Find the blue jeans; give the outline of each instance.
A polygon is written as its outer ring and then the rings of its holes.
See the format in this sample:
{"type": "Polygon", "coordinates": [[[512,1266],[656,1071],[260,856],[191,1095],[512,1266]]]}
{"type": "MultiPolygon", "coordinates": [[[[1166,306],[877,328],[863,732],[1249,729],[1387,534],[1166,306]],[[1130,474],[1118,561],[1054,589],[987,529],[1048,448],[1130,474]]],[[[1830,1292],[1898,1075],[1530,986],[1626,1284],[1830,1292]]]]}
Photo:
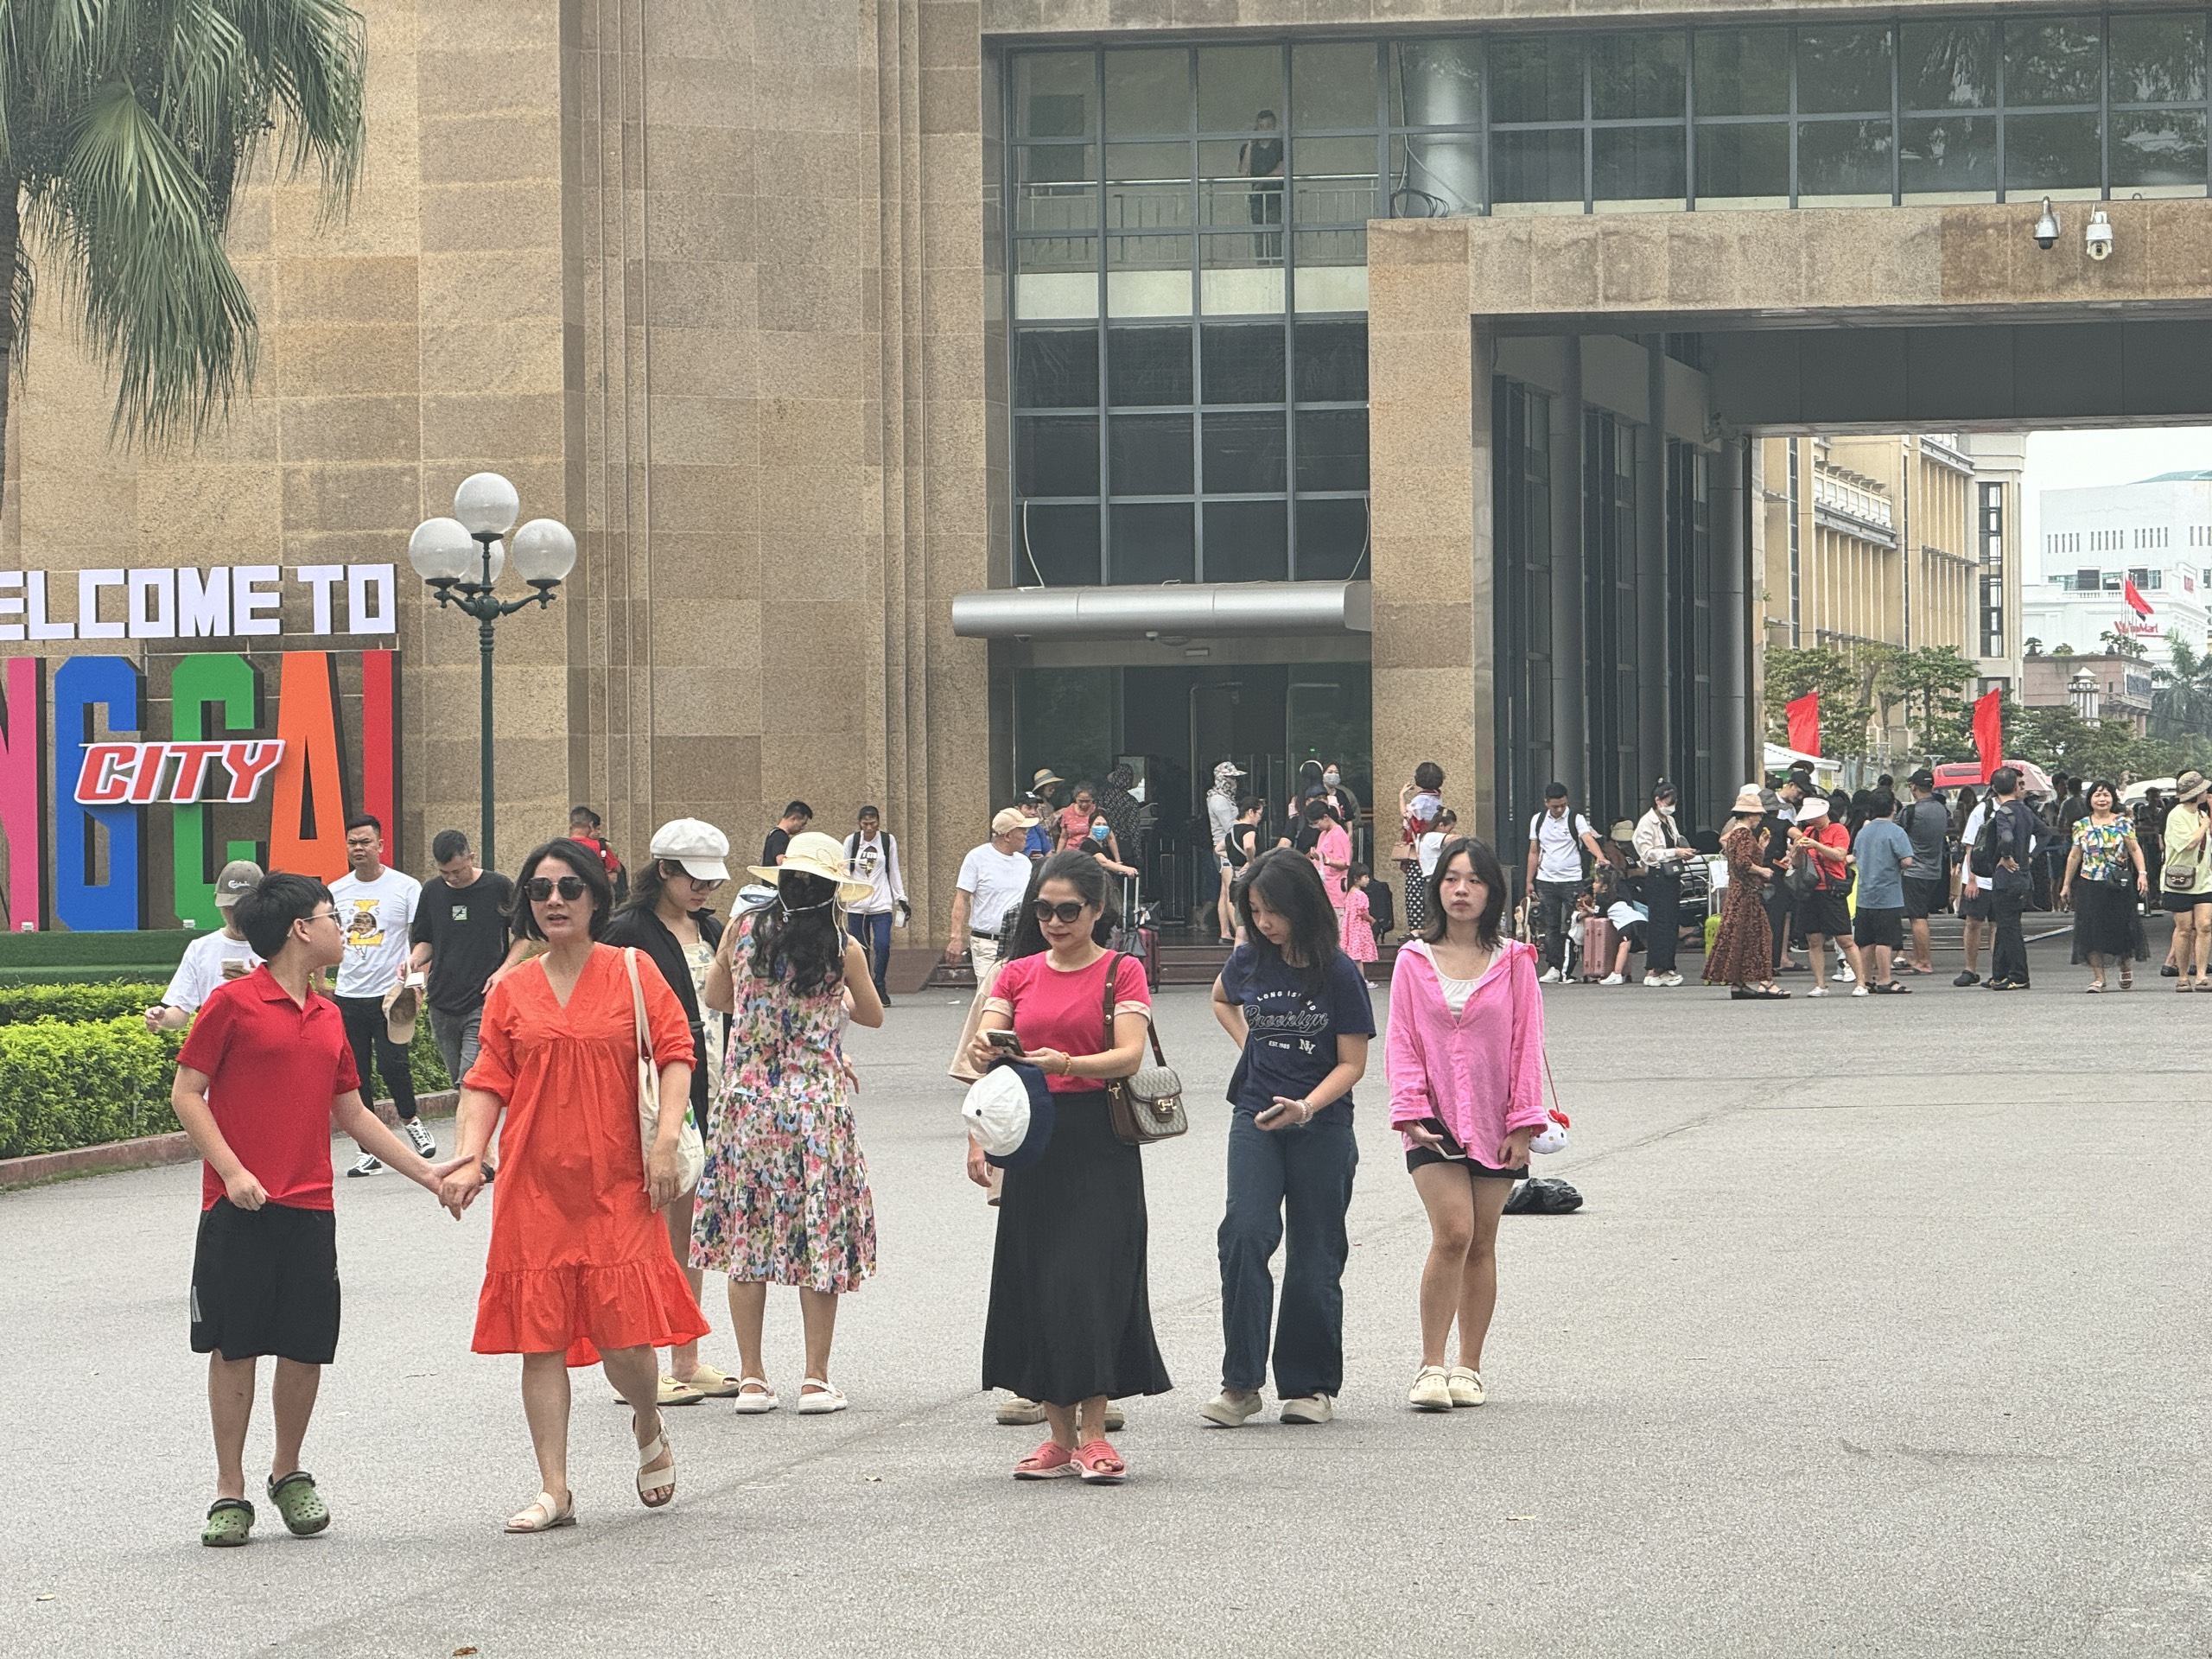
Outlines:
{"type": "Polygon", "coordinates": [[[1224,1346],[1223,1386],[1231,1390],[1257,1390],[1265,1382],[1274,1289],[1270,1262],[1288,1224],[1288,1243],[1280,1314],[1275,1323],[1273,1363],[1276,1390],[1282,1399],[1341,1392],[1343,1369],[1341,1276],[1349,1250],[1345,1223],[1358,1156],[1350,1111],[1319,1116],[1310,1126],[1263,1131],[1248,1111],[1235,1111],[1230,1135],[1226,1211],[1217,1236],[1222,1285],[1224,1346]]]}
{"type": "Polygon", "coordinates": [[[861,944],[869,961],[872,976],[879,997],[888,995],[886,982],[893,917],[888,912],[874,914],[848,914],[848,925],[851,937],[861,944]]]}

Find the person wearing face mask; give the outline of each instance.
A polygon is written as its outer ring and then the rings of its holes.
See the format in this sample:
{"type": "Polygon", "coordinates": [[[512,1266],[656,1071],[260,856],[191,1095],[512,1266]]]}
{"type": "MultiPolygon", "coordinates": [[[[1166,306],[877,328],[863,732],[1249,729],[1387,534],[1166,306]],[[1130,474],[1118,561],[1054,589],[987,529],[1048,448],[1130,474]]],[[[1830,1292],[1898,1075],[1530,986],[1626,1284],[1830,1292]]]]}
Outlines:
{"type": "Polygon", "coordinates": [[[1234,855],[1231,841],[1241,810],[1236,781],[1247,775],[1230,760],[1224,760],[1215,768],[1213,782],[1206,798],[1209,829],[1217,875],[1217,918],[1219,943],[1232,944],[1236,942],[1237,925],[1231,896],[1235,868],[1243,861],[1234,855]]]}
{"type": "Polygon", "coordinates": [[[1137,873],[1135,868],[1122,861],[1118,838],[1102,810],[1093,815],[1080,848],[1090,853],[1105,869],[1124,878],[1134,877],[1137,873]]]}
{"type": "Polygon", "coordinates": [[[1345,784],[1340,762],[1331,761],[1325,766],[1321,779],[1325,798],[1328,801],[1332,812],[1351,837],[1355,855],[1365,860],[1366,855],[1360,816],[1363,806],[1357,793],[1345,784]]]}
{"type": "Polygon", "coordinates": [[[1675,967],[1680,932],[1679,912],[1681,868],[1696,855],[1675,823],[1678,794],[1671,782],[1662,779],[1654,788],[1653,804],[1636,826],[1632,837],[1638,863],[1643,867],[1643,890],[1649,917],[1644,986],[1656,988],[1679,987],[1684,981],[1675,967]]]}

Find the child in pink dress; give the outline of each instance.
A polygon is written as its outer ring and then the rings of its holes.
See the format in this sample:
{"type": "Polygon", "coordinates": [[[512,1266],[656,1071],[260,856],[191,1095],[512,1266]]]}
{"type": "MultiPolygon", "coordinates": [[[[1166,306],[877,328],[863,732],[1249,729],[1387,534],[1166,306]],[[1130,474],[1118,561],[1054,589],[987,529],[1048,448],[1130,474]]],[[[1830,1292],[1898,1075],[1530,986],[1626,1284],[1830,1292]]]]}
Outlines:
{"type": "Polygon", "coordinates": [[[1354,861],[1347,868],[1349,888],[1338,910],[1341,949],[1351,961],[1364,963],[1379,960],[1367,890],[1371,875],[1365,865],[1354,861]]]}

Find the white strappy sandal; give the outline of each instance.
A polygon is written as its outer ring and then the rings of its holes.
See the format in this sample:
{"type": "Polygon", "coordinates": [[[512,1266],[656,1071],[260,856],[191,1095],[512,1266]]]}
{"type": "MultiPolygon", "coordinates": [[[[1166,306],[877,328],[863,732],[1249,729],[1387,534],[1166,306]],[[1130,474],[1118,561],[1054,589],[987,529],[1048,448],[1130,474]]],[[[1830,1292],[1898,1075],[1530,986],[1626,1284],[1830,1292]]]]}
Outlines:
{"type": "Polygon", "coordinates": [[[733,1400],[733,1409],[738,1414],[761,1414],[775,1411],[779,1406],[779,1396],[764,1378],[747,1376],[739,1379],[739,1389],[733,1400]],[[759,1392],[747,1391],[758,1384],[759,1392]]]}
{"type": "Polygon", "coordinates": [[[505,1529],[509,1534],[537,1534],[576,1524],[573,1492],[566,1506],[557,1505],[550,1492],[541,1491],[532,1503],[507,1520],[505,1529]]]}
{"type": "Polygon", "coordinates": [[[672,1501],[676,1481],[676,1472],[672,1451],[664,1427],[651,1441],[639,1448],[639,1466],[636,1479],[639,1500],[649,1509],[662,1508],[672,1501]],[[666,1467],[654,1470],[652,1466],[665,1455],[670,1459],[666,1467]],[[648,1497],[647,1493],[665,1489],[665,1495],[657,1499],[648,1497]]]}
{"type": "Polygon", "coordinates": [[[822,1414],[843,1411],[849,1402],[845,1395],[823,1379],[809,1377],[804,1379],[795,1410],[798,1414],[822,1414]]]}

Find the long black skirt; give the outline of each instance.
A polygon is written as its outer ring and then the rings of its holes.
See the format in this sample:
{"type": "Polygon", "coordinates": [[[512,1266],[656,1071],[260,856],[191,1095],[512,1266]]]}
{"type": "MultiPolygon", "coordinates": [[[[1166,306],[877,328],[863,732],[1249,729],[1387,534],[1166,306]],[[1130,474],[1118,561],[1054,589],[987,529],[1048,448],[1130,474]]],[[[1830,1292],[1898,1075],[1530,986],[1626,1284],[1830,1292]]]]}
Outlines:
{"type": "Polygon", "coordinates": [[[2073,963],[2081,963],[2091,951],[2107,957],[2142,960],[2147,958],[2147,943],[2139,912],[2132,883],[2125,889],[2077,878],[2071,889],[2075,912],[2073,963]]]}
{"type": "Polygon", "coordinates": [[[1006,1173],[1002,1185],[984,1344],[982,1385],[1042,1402],[1071,1406],[1098,1395],[1118,1398],[1165,1393],[1173,1387],[1155,1341],[1149,1306],[1147,1266],[1147,1224],[1141,1151],[1113,1135],[1103,1091],[1057,1095],[1055,1133],[1046,1154],[1033,1166],[1006,1173]]]}

